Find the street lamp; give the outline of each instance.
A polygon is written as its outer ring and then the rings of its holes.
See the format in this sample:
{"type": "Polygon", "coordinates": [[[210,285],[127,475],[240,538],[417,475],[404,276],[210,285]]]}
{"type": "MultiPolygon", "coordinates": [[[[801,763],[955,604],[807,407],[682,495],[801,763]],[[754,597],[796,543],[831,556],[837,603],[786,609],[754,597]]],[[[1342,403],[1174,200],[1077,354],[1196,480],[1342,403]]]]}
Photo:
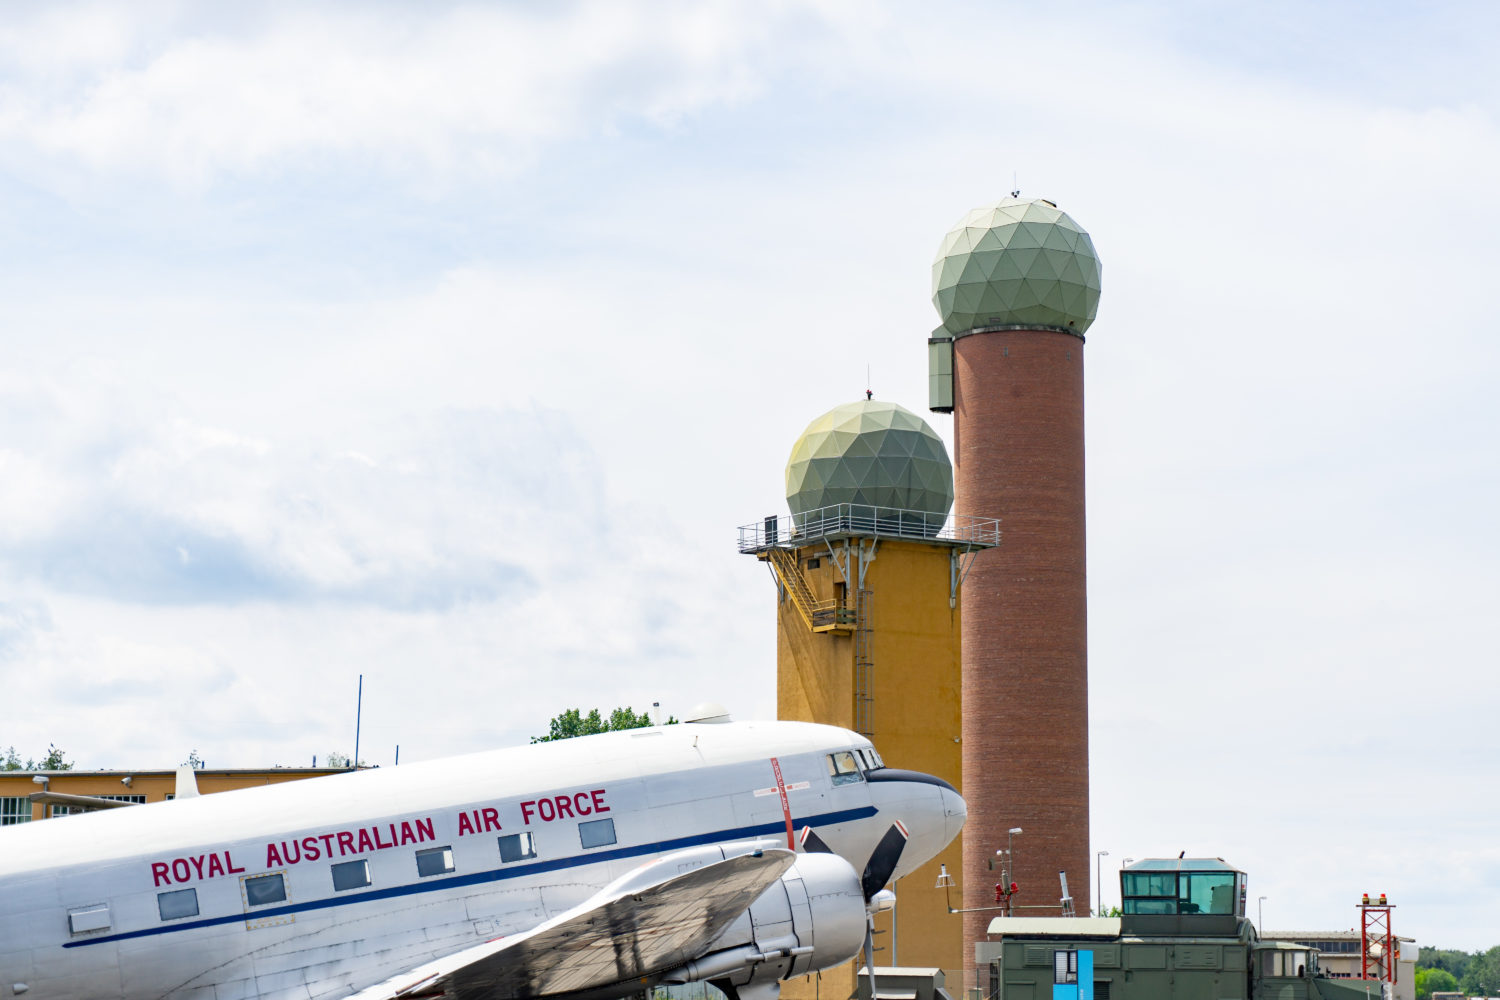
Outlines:
{"type": "Polygon", "coordinates": [[[1095,916],[1100,916],[1103,908],[1102,903],[1102,857],[1110,855],[1107,850],[1096,851],[1096,890],[1098,901],[1095,911],[1095,916]]]}
{"type": "Polygon", "coordinates": [[[1264,934],[1263,915],[1263,903],[1267,896],[1260,896],[1258,899],[1258,911],[1257,930],[1259,934],[1264,934]]]}

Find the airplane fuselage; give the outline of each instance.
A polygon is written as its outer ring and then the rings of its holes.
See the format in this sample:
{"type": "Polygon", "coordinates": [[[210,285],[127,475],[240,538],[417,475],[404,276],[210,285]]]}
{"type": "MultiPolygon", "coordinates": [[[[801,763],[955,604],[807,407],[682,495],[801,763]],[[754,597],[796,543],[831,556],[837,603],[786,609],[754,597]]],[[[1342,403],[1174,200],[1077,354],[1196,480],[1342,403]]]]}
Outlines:
{"type": "Polygon", "coordinates": [[[868,780],[880,773],[866,739],[845,730],[797,722],[666,726],[523,747],[10,827],[0,834],[0,989],[38,1000],[165,997],[222,1000],[276,996],[342,997],[479,942],[522,932],[575,906],[642,863],[688,847],[760,840],[791,848],[806,827],[858,868],[894,821],[912,830],[897,878],[941,850],[963,822],[962,800],[939,782],[868,780]],[[851,752],[859,766],[851,773],[843,764],[851,752]]]}

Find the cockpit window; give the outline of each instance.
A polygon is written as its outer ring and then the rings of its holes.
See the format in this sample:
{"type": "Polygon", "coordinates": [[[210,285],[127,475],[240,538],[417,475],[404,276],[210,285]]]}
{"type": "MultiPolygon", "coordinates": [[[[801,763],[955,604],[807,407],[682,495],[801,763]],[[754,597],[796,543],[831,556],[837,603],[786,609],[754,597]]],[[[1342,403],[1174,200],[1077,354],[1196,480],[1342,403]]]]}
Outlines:
{"type": "Polygon", "coordinates": [[[877,769],[885,766],[883,762],[876,751],[873,746],[867,746],[859,750],[860,755],[865,762],[865,769],[877,769]]]}
{"type": "Polygon", "coordinates": [[[829,771],[834,785],[838,785],[861,781],[862,776],[853,750],[834,752],[828,756],[829,771]]]}

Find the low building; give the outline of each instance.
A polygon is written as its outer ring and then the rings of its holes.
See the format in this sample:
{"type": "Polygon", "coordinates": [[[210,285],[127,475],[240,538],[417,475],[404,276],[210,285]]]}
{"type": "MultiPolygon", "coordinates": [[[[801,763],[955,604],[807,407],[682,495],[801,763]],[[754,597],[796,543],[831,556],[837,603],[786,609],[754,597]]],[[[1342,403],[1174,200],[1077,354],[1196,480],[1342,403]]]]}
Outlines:
{"type": "MultiPolygon", "coordinates": [[[[178,772],[174,770],[120,770],[10,771],[0,772],[0,826],[41,820],[77,812],[170,800],[176,796],[178,772]]],[[[348,768],[277,768],[263,769],[200,769],[192,772],[199,793],[206,794],[339,773],[348,768]]]]}
{"type": "MultiPolygon", "coordinates": [[[[1316,949],[1319,954],[1319,967],[1328,978],[1347,979],[1360,979],[1362,975],[1361,960],[1361,936],[1359,930],[1338,931],[1287,931],[1265,932],[1261,940],[1290,943],[1316,949]]],[[[1415,1000],[1415,974],[1418,951],[1415,939],[1407,937],[1396,937],[1399,944],[1393,998],[1397,1000],[1415,1000]]]]}

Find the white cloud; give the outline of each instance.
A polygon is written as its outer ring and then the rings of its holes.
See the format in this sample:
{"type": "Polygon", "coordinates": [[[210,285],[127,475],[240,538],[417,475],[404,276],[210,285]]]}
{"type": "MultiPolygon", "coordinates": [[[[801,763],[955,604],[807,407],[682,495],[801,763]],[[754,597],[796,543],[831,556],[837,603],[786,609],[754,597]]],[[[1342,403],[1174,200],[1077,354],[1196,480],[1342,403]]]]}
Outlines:
{"type": "Polygon", "coordinates": [[[12,71],[0,86],[0,136],[14,165],[32,157],[78,163],[96,172],[168,178],[180,185],[201,186],[221,176],[317,164],[322,158],[372,158],[389,171],[427,176],[505,174],[530,161],[536,145],[643,121],[665,126],[712,105],[746,99],[762,87],[763,63],[774,58],[776,30],[791,22],[814,26],[794,5],[681,4],[631,5],[596,2],[564,6],[274,7],[255,14],[228,13],[217,23],[190,9],[129,21],[107,7],[85,7],[13,21],[0,43],[12,71]],[[161,19],[172,22],[188,31],[162,31],[161,19]]]}

